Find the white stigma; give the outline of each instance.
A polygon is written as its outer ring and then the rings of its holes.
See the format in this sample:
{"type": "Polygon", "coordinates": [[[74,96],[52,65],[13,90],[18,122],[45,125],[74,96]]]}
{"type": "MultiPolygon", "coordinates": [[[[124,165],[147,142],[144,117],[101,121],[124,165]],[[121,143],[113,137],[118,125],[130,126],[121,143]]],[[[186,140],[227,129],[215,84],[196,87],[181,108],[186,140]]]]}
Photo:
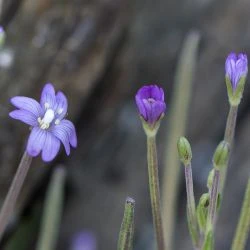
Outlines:
{"type": "Polygon", "coordinates": [[[41,128],[42,129],[48,129],[50,125],[50,123],[54,120],[55,116],[55,114],[53,110],[52,109],[48,109],[45,113],[43,118],[42,120],[39,116],[38,121],[41,128]]]}

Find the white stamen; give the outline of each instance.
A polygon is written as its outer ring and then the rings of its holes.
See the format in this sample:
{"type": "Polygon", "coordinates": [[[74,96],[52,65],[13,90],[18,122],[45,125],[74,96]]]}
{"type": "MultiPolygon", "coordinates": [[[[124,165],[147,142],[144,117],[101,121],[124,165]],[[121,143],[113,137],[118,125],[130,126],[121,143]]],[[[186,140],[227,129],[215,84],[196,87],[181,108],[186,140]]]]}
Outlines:
{"type": "Polygon", "coordinates": [[[57,112],[59,115],[62,114],[63,110],[64,109],[60,108],[57,110],[57,112]]]}
{"type": "Polygon", "coordinates": [[[55,125],[59,125],[60,124],[60,120],[58,119],[55,120],[55,125]]]}

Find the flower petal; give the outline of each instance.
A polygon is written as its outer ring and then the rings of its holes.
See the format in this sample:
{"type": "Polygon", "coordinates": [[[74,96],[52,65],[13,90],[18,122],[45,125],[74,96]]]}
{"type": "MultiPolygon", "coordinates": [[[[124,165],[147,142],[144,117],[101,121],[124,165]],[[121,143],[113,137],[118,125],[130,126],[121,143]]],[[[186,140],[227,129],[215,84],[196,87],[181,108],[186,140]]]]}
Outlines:
{"type": "Polygon", "coordinates": [[[157,101],[153,102],[149,102],[149,101],[144,99],[144,103],[146,112],[146,116],[145,120],[151,124],[155,123],[160,118],[163,113],[164,115],[165,109],[166,111],[166,106],[165,102],[157,101]]]}
{"type": "Polygon", "coordinates": [[[25,110],[30,112],[36,116],[37,118],[42,115],[42,110],[40,104],[35,100],[31,98],[27,97],[19,96],[17,96],[10,99],[11,103],[16,107],[22,110],[25,110]]]}
{"type": "Polygon", "coordinates": [[[9,113],[9,114],[11,118],[19,120],[29,125],[33,126],[33,127],[38,125],[37,117],[35,115],[28,111],[24,110],[15,110],[9,113]]]}
{"type": "Polygon", "coordinates": [[[58,119],[60,119],[60,120],[64,118],[67,112],[68,104],[66,96],[60,91],[56,94],[56,100],[57,104],[56,113],[58,119]]]}
{"type": "Polygon", "coordinates": [[[138,98],[143,99],[147,99],[151,98],[155,100],[162,101],[164,101],[164,93],[163,89],[159,87],[156,85],[146,85],[139,89],[136,95],[138,98]]]}
{"type": "Polygon", "coordinates": [[[54,109],[56,104],[55,90],[52,84],[51,83],[47,83],[44,87],[42,91],[40,103],[43,109],[51,108],[54,109]]]}
{"type": "Polygon", "coordinates": [[[152,85],[151,88],[151,97],[156,100],[160,101],[164,101],[164,92],[162,88],[161,88],[156,85],[152,85]]]}
{"type": "Polygon", "coordinates": [[[52,127],[50,131],[53,135],[59,139],[63,144],[67,155],[71,154],[70,153],[70,147],[69,138],[68,134],[67,127],[63,126],[61,123],[57,125],[52,127]]]}
{"type": "Polygon", "coordinates": [[[59,151],[60,147],[60,143],[59,139],[54,136],[54,135],[49,132],[47,132],[46,135],[46,137],[43,149],[42,150],[42,157],[43,161],[47,162],[51,161],[55,158],[59,151]]]}
{"type": "Polygon", "coordinates": [[[38,155],[41,151],[43,149],[46,137],[46,131],[41,129],[38,127],[34,127],[31,132],[29,137],[27,147],[26,149],[29,155],[34,157],[38,155]]]}
{"type": "Polygon", "coordinates": [[[152,110],[151,112],[152,116],[151,118],[153,122],[155,122],[160,119],[161,115],[165,113],[166,108],[166,104],[163,102],[158,101],[154,103],[152,103],[152,110]]]}
{"type": "Polygon", "coordinates": [[[64,145],[67,154],[69,153],[68,146],[69,143],[73,148],[77,147],[77,138],[75,128],[72,122],[68,120],[64,119],[59,123],[59,124],[52,127],[51,129],[51,133],[52,133],[60,140],[61,140],[64,145]]]}
{"type": "Polygon", "coordinates": [[[77,147],[77,139],[76,132],[74,124],[70,121],[66,119],[63,119],[60,124],[62,124],[66,129],[67,127],[67,130],[69,138],[70,145],[75,148],[77,147]]]}
{"type": "Polygon", "coordinates": [[[147,117],[145,106],[143,100],[145,99],[140,99],[142,98],[138,95],[136,95],[136,99],[135,97],[136,101],[137,107],[140,114],[146,121],[147,117]]]}

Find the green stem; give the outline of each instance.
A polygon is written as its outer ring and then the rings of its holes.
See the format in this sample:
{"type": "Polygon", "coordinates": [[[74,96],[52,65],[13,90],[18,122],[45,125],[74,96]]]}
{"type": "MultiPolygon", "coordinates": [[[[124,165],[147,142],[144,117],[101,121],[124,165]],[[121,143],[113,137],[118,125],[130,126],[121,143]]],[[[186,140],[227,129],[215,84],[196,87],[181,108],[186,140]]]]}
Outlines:
{"type": "Polygon", "coordinates": [[[245,249],[246,242],[249,235],[250,227],[250,180],[249,178],[246,190],[242,207],[239,221],[237,227],[235,235],[233,241],[232,248],[230,249],[235,250],[241,250],[245,249]]]}
{"type": "Polygon", "coordinates": [[[228,142],[231,148],[232,146],[233,140],[234,138],[236,123],[238,108],[238,106],[230,106],[230,108],[227,120],[225,132],[224,136],[224,140],[228,142]]]}
{"type": "Polygon", "coordinates": [[[0,241],[2,237],[5,229],[12,215],[16,202],[17,199],[19,195],[25,179],[32,161],[32,157],[27,154],[25,151],[22,157],[22,158],[15,175],[3,204],[0,214],[0,241]]]}
{"type": "Polygon", "coordinates": [[[185,166],[185,178],[186,182],[187,202],[187,213],[190,231],[193,243],[195,249],[199,248],[199,237],[198,224],[196,214],[196,208],[194,195],[193,186],[192,170],[191,163],[190,163],[185,166]]]}
{"type": "Polygon", "coordinates": [[[161,213],[160,198],[159,184],[158,169],[158,164],[157,155],[156,144],[156,140],[155,136],[147,136],[147,151],[148,167],[149,183],[150,195],[151,199],[152,213],[157,242],[158,250],[165,250],[165,246],[164,239],[162,221],[161,213]]]}
{"type": "Polygon", "coordinates": [[[206,225],[205,240],[204,240],[202,249],[205,250],[213,250],[214,248],[214,236],[215,230],[216,214],[217,202],[220,185],[220,172],[218,169],[214,168],[214,173],[212,185],[210,192],[209,206],[208,211],[207,221],[206,225]]]}
{"type": "Polygon", "coordinates": [[[46,196],[42,218],[41,227],[38,243],[36,249],[39,250],[51,250],[55,249],[61,218],[63,203],[64,188],[65,176],[66,176],[64,168],[56,168],[52,176],[46,196]]]}
{"type": "Polygon", "coordinates": [[[208,217],[207,219],[209,224],[213,226],[211,227],[214,228],[216,217],[216,211],[218,195],[219,191],[220,179],[220,171],[217,169],[214,170],[214,175],[211,189],[210,194],[210,202],[208,212],[208,217]]]}
{"type": "MultiPolygon", "coordinates": [[[[235,130],[236,124],[237,114],[238,110],[238,106],[231,106],[230,104],[230,108],[229,113],[227,119],[226,127],[224,136],[224,140],[227,142],[228,142],[230,149],[230,153],[232,150],[234,139],[235,130]]],[[[220,193],[222,194],[224,189],[227,173],[228,165],[230,160],[230,156],[229,159],[226,165],[221,171],[221,182],[220,193]]]]}
{"type": "Polygon", "coordinates": [[[131,198],[127,198],[125,205],[123,220],[121,226],[118,243],[118,250],[132,250],[133,243],[134,223],[134,213],[135,201],[131,198]]]}

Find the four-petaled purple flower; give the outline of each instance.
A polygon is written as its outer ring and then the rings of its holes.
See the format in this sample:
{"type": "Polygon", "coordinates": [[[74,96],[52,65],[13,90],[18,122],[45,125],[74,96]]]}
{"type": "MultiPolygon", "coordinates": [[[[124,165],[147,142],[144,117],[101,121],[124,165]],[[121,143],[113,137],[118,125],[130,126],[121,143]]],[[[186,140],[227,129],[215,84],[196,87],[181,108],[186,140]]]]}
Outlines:
{"type": "Polygon", "coordinates": [[[35,100],[29,97],[17,96],[12,98],[11,102],[17,109],[9,113],[10,117],[21,121],[33,127],[30,135],[28,141],[26,150],[30,156],[35,157],[42,151],[42,159],[46,162],[53,160],[59,151],[60,147],[60,140],[63,144],[67,155],[70,155],[70,145],[75,148],[77,145],[77,140],[75,128],[72,122],[64,118],[67,113],[68,104],[67,99],[64,94],[60,91],[56,93],[52,84],[49,83],[44,86],[41,96],[40,104],[35,100]]]}
{"type": "Polygon", "coordinates": [[[225,68],[226,76],[229,78],[232,85],[233,91],[235,91],[241,77],[246,77],[248,70],[248,62],[247,55],[242,53],[238,54],[238,55],[235,53],[230,53],[227,58],[225,64],[225,68]]]}
{"type": "Polygon", "coordinates": [[[135,98],[138,110],[140,114],[145,121],[151,125],[152,125],[160,119],[160,118],[164,113],[166,109],[166,104],[164,100],[164,94],[163,89],[159,87],[156,85],[147,85],[149,86],[144,86],[138,90],[138,91],[135,98]]]}

